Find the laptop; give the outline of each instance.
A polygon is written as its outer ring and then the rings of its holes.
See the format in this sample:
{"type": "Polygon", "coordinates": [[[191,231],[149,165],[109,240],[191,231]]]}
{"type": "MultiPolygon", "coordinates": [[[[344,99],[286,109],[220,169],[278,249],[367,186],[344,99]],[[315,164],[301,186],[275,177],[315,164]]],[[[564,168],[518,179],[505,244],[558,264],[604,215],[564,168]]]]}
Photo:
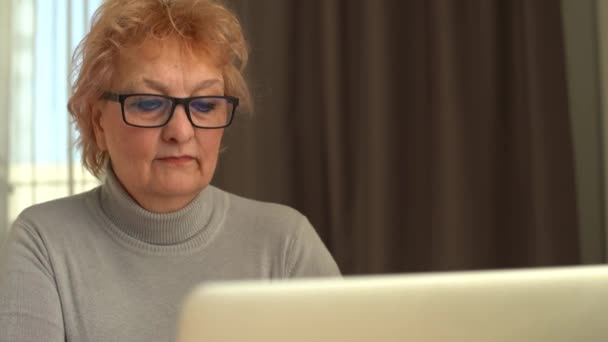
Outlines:
{"type": "Polygon", "coordinates": [[[206,284],[195,289],[186,299],[178,324],[178,342],[199,342],[258,341],[271,342],[352,341],[356,342],[427,341],[465,341],[470,342],[511,341],[557,342],[564,341],[608,341],[608,266],[580,266],[569,267],[495,271],[463,272],[347,277],[343,278],[291,280],[269,282],[258,281],[206,284]]]}

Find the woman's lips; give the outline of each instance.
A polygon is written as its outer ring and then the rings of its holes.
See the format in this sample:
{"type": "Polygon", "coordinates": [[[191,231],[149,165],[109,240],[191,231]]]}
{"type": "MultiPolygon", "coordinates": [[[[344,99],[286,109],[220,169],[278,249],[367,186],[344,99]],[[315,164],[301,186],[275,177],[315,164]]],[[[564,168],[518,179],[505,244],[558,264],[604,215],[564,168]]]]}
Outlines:
{"type": "Polygon", "coordinates": [[[194,161],[196,160],[192,157],[190,156],[169,156],[171,157],[166,157],[158,158],[157,160],[170,165],[184,165],[194,161]]]}

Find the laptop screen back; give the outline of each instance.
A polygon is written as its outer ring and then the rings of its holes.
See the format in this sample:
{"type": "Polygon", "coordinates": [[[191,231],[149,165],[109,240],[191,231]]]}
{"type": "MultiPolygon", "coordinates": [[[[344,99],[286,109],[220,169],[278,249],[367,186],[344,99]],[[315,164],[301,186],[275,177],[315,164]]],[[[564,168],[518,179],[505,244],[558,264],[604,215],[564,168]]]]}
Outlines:
{"type": "Polygon", "coordinates": [[[589,266],[584,267],[498,271],[357,277],[349,277],[342,279],[315,279],[269,282],[220,283],[204,285],[196,289],[188,298],[183,309],[178,327],[178,342],[277,341],[305,342],[316,341],[463,341],[471,342],[504,341],[608,341],[608,323],[604,322],[608,314],[608,266],[589,266]]]}

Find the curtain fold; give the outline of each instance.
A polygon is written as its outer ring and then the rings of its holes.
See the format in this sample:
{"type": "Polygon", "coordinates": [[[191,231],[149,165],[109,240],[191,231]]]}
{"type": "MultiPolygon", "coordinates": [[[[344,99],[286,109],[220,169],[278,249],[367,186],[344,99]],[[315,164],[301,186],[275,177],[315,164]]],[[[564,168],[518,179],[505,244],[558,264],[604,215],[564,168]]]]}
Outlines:
{"type": "Polygon", "coordinates": [[[526,1],[470,0],[456,3],[452,1],[340,0],[286,1],[282,0],[231,0],[231,4],[241,15],[253,49],[249,73],[257,107],[254,115],[237,117],[240,122],[228,131],[215,183],[223,188],[246,196],[290,204],[308,216],[346,274],[516,267],[575,264],[579,259],[572,142],[570,136],[560,4],[554,1],[526,1]]]}

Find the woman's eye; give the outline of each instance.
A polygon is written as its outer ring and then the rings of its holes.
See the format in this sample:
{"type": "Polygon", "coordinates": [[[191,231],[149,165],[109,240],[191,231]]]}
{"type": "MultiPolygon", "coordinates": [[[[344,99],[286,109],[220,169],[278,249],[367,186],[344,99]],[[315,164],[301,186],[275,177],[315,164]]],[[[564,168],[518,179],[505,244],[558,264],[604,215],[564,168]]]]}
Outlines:
{"type": "Polygon", "coordinates": [[[197,112],[207,113],[208,112],[212,111],[216,106],[216,104],[210,100],[206,99],[206,100],[199,99],[199,100],[192,101],[190,104],[191,109],[197,112]]]}
{"type": "Polygon", "coordinates": [[[146,112],[151,112],[160,110],[164,108],[166,103],[165,99],[160,98],[138,97],[130,98],[128,102],[128,107],[127,105],[129,111],[146,112]]]}

